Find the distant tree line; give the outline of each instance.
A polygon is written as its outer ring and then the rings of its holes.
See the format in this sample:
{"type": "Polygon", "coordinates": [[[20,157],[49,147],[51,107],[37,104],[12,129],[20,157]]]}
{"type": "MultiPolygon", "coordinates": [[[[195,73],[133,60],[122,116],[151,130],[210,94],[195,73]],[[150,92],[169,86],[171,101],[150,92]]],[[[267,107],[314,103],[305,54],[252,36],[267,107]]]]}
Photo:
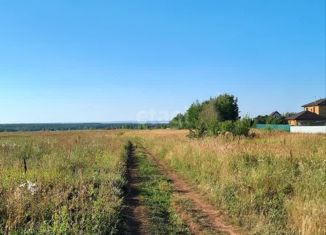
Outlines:
{"type": "Polygon", "coordinates": [[[286,119],[287,118],[294,115],[296,113],[289,112],[284,114],[283,115],[282,113],[280,117],[275,117],[271,115],[259,115],[253,119],[253,125],[260,124],[286,124],[288,123],[286,119]]]}
{"type": "Polygon", "coordinates": [[[6,132],[29,131],[53,131],[76,130],[90,130],[111,129],[164,129],[168,127],[168,124],[162,123],[105,123],[57,123],[59,124],[52,123],[47,124],[0,124],[0,132],[6,132]]]}
{"type": "Polygon", "coordinates": [[[185,114],[179,114],[171,120],[170,127],[180,129],[189,129],[191,137],[201,137],[206,135],[211,136],[227,133],[231,133],[234,135],[248,135],[249,131],[252,121],[248,118],[240,118],[239,113],[238,103],[238,99],[232,95],[228,94],[224,94],[214,98],[210,98],[210,99],[201,103],[197,101],[192,104],[186,112],[185,114]]]}

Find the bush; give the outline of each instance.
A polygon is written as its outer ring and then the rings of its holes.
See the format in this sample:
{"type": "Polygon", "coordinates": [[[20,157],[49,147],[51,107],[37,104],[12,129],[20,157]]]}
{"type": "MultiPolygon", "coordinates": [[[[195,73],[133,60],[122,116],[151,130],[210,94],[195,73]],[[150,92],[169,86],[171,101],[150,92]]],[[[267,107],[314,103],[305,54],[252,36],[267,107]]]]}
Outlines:
{"type": "Polygon", "coordinates": [[[223,134],[227,132],[233,133],[234,131],[234,122],[232,121],[223,121],[225,122],[220,122],[219,125],[219,133],[223,134]]]}
{"type": "Polygon", "coordinates": [[[233,134],[236,135],[241,135],[248,136],[250,128],[251,123],[250,119],[246,118],[245,119],[239,120],[238,119],[235,123],[234,121],[234,125],[233,134]]]}
{"type": "Polygon", "coordinates": [[[238,136],[242,135],[244,136],[248,136],[250,129],[251,122],[250,119],[246,119],[248,118],[240,120],[234,121],[228,121],[220,122],[219,125],[219,132],[220,134],[224,134],[228,132],[234,134],[232,135],[238,136]]]}

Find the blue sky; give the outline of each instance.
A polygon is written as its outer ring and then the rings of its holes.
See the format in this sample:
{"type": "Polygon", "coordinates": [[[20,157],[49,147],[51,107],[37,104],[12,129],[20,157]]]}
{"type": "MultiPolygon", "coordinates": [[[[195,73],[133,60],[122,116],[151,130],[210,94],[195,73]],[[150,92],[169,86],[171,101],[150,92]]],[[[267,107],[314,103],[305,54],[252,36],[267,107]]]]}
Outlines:
{"type": "Polygon", "coordinates": [[[69,0],[45,1],[41,0],[0,0],[0,123],[61,122],[103,122],[133,120],[166,120],[177,112],[183,112],[195,99],[202,100],[226,92],[238,96],[241,115],[253,115],[269,113],[275,110],[282,112],[291,111],[301,111],[300,105],[326,96],[325,67],[325,0],[275,0],[271,1],[257,0],[134,0],[101,1],[69,0]]]}

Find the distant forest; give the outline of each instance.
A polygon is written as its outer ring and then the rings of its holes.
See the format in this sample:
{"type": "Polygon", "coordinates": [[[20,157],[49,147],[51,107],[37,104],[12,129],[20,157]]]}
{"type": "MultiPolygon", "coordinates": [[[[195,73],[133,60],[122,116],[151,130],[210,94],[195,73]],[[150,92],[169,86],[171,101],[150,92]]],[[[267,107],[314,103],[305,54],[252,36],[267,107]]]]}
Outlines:
{"type": "Polygon", "coordinates": [[[75,130],[88,130],[111,129],[160,129],[167,128],[169,124],[161,123],[147,123],[143,124],[137,123],[57,123],[59,124],[52,123],[47,124],[0,124],[0,132],[6,132],[29,131],[52,131],[75,130]]]}

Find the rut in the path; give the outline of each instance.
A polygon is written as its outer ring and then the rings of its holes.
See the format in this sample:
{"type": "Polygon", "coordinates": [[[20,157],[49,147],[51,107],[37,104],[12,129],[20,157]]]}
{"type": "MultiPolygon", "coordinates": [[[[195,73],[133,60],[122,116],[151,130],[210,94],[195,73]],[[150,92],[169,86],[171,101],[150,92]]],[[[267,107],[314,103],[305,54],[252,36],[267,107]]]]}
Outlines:
{"type": "MultiPolygon", "coordinates": [[[[206,201],[205,198],[173,171],[164,165],[157,157],[152,154],[146,149],[142,147],[142,151],[151,158],[158,168],[164,175],[171,180],[174,190],[178,192],[181,196],[191,201],[195,207],[196,213],[206,221],[205,227],[210,227],[211,231],[216,231],[216,234],[220,234],[220,233],[233,235],[240,234],[240,230],[229,224],[225,222],[225,220],[220,212],[211,204],[206,201]]],[[[194,228],[192,230],[194,234],[201,234],[201,225],[191,222],[189,222],[193,224],[188,224],[190,228],[194,228]]],[[[182,213],[182,211],[179,212],[182,213]]]]}
{"type": "Polygon", "coordinates": [[[127,187],[127,193],[125,201],[126,205],[126,209],[124,213],[126,224],[126,234],[131,235],[137,235],[148,234],[148,228],[147,230],[148,220],[145,213],[145,208],[141,205],[141,201],[139,197],[139,188],[140,180],[137,173],[138,162],[135,156],[135,148],[130,142],[127,147],[127,152],[128,156],[127,163],[127,178],[128,182],[127,187]]]}

